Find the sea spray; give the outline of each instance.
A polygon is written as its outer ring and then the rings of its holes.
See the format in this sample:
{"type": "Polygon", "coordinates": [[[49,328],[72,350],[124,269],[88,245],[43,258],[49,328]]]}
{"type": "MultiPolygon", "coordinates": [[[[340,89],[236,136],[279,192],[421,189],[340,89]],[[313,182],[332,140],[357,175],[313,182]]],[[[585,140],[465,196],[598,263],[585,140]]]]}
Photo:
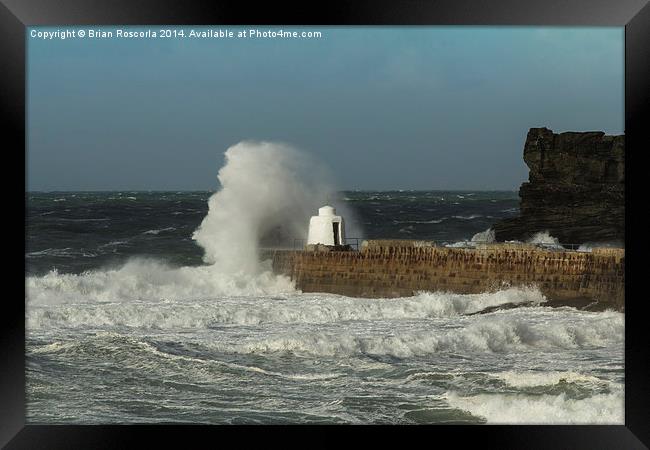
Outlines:
{"type": "Polygon", "coordinates": [[[488,228],[487,230],[477,233],[472,236],[471,240],[462,240],[457,242],[445,244],[446,247],[471,248],[476,248],[478,244],[484,244],[493,243],[496,241],[495,237],[495,233],[492,228],[488,228]]]}
{"type": "Polygon", "coordinates": [[[477,243],[493,243],[496,241],[495,237],[495,233],[493,229],[492,228],[488,228],[488,229],[482,232],[476,233],[471,239],[472,242],[477,243]]]}
{"type": "Polygon", "coordinates": [[[563,248],[560,244],[558,239],[550,235],[549,231],[542,231],[544,232],[539,232],[532,236],[526,243],[537,244],[542,245],[549,248],[556,248],[561,249],[563,248]]]}
{"type": "Polygon", "coordinates": [[[307,156],[284,144],[246,141],[231,147],[225,152],[226,162],[217,175],[222,188],[209,199],[209,212],[193,235],[193,239],[205,250],[204,260],[223,273],[257,273],[260,269],[258,262],[258,244],[261,237],[275,228],[280,227],[291,236],[303,239],[306,235],[309,218],[321,205],[332,188],[324,169],[307,156]]]}

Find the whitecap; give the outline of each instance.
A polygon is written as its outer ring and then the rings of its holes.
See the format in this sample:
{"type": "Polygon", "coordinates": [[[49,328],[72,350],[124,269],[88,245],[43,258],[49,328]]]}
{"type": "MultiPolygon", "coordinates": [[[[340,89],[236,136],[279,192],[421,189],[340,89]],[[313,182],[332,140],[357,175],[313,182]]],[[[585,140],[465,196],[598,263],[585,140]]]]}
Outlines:
{"type": "Polygon", "coordinates": [[[142,233],[143,234],[157,235],[161,233],[161,232],[177,230],[176,229],[175,227],[165,227],[167,228],[155,229],[149,230],[142,233]]]}
{"type": "Polygon", "coordinates": [[[462,396],[453,391],[447,392],[445,397],[450,406],[457,409],[467,411],[473,415],[486,419],[488,424],[615,424],[620,425],[624,424],[624,391],[622,385],[618,385],[609,393],[596,394],[582,399],[569,398],[564,392],[558,395],[499,394],[482,394],[470,396],[462,396]]]}

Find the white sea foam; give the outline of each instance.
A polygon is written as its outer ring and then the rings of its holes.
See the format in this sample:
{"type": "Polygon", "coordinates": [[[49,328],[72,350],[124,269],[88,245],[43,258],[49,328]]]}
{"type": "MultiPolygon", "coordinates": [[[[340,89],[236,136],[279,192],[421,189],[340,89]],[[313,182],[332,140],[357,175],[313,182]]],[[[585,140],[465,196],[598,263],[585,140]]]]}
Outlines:
{"type": "Polygon", "coordinates": [[[30,252],[26,254],[26,258],[33,258],[50,256],[61,257],[69,257],[73,256],[72,248],[66,248],[59,249],[55,248],[50,248],[43,250],[30,252]]]}
{"type": "Polygon", "coordinates": [[[583,374],[571,371],[547,371],[543,372],[527,371],[506,371],[504,372],[489,374],[501,380],[509,386],[516,387],[530,387],[556,385],[563,382],[570,383],[603,384],[608,382],[597,377],[583,374]]]}
{"type": "MultiPolygon", "coordinates": [[[[215,351],[240,354],[291,353],[323,357],[369,355],[405,358],[431,355],[436,353],[483,354],[489,353],[504,354],[528,352],[573,350],[623,347],[623,314],[614,312],[586,313],[575,311],[561,319],[552,311],[544,312],[535,307],[528,315],[511,310],[481,316],[459,317],[452,327],[423,326],[422,322],[409,324],[409,320],[421,318],[422,312],[404,306],[386,311],[367,309],[368,304],[353,308],[352,304],[335,305],[302,305],[305,299],[301,297],[286,304],[281,300],[274,308],[274,300],[264,303],[251,299],[247,307],[242,307],[242,298],[228,303],[201,304],[195,303],[180,307],[172,303],[141,305],[129,303],[80,308],[77,304],[54,308],[36,308],[29,312],[27,319],[29,330],[49,330],[65,327],[128,327],[177,330],[190,328],[195,329],[233,324],[248,326],[264,325],[258,331],[233,340],[211,340],[209,344],[215,351]],[[349,326],[343,324],[348,320],[352,321],[349,326]],[[339,322],[335,327],[326,324],[339,322]],[[527,319],[532,314],[537,320],[527,319]]],[[[528,374],[507,373],[497,376],[513,386],[555,383],[566,377],[576,381],[579,376],[563,373],[536,376],[528,374]]]]}
{"type": "Polygon", "coordinates": [[[120,268],[87,272],[80,274],[61,274],[54,270],[43,276],[31,276],[26,278],[26,294],[29,305],[65,303],[130,301],[128,300],[204,299],[227,295],[269,295],[293,291],[293,284],[287,277],[274,275],[269,271],[262,271],[254,275],[242,273],[236,274],[223,274],[214,266],[172,268],[156,261],[140,259],[132,259],[120,268]]]}
{"type": "Polygon", "coordinates": [[[465,216],[461,215],[456,215],[452,216],[453,218],[461,220],[472,220],[474,219],[483,217],[483,215],[477,214],[473,214],[465,216]]]}
{"type": "MultiPolygon", "coordinates": [[[[536,289],[514,288],[492,293],[466,295],[445,293],[420,293],[416,296],[397,299],[361,299],[325,294],[292,294],[292,283],[283,277],[241,279],[240,295],[249,297],[222,297],[213,301],[211,296],[220,290],[231,292],[236,290],[230,277],[220,277],[200,268],[176,270],[152,266],[146,269],[155,275],[143,277],[151,280],[150,284],[139,282],[137,276],[130,273],[133,269],[121,269],[110,274],[105,272],[81,275],[64,275],[53,273],[43,278],[32,278],[27,286],[34,306],[57,301],[62,304],[53,309],[45,308],[29,308],[28,319],[29,328],[125,326],[143,328],[171,329],[182,328],[204,328],[219,324],[253,325],[281,323],[317,324],[350,321],[425,319],[460,316],[503,304],[529,303],[538,304],[545,302],[543,295],[536,289]],[[166,299],[184,299],[187,301],[163,301],[166,299]],[[254,297],[265,293],[265,298],[254,297]],[[66,308],[65,303],[76,303],[66,308]],[[138,302],[132,300],[159,300],[138,302]],[[211,300],[201,302],[201,297],[211,300]]],[[[135,270],[144,270],[146,265],[139,264],[135,270]]]]}
{"type": "Polygon", "coordinates": [[[126,245],[128,244],[128,240],[116,240],[112,241],[108,242],[110,243],[103,244],[97,247],[100,248],[112,247],[117,246],[126,245]]]}
{"type": "Polygon", "coordinates": [[[485,418],[489,424],[624,424],[624,391],[622,385],[613,385],[613,389],[608,393],[597,394],[581,399],[570,398],[564,393],[557,395],[501,394],[483,394],[466,397],[459,395],[453,391],[446,394],[446,400],[452,407],[469,412],[473,415],[485,418]]]}
{"type": "Polygon", "coordinates": [[[172,231],[176,229],[175,227],[167,227],[160,229],[155,229],[146,231],[142,234],[147,234],[156,235],[160,234],[162,232],[168,231],[172,231]]]}
{"type": "Polygon", "coordinates": [[[604,345],[621,345],[622,333],[622,319],[613,322],[595,320],[587,324],[575,325],[571,323],[533,323],[508,316],[491,315],[473,321],[465,327],[442,332],[438,331],[407,330],[367,335],[337,331],[333,333],[322,330],[318,332],[295,332],[290,335],[271,336],[261,340],[257,339],[235,345],[216,346],[221,350],[242,353],[255,353],[286,352],[322,356],[343,356],[360,355],[389,356],[401,358],[420,357],[442,352],[448,352],[465,354],[498,353],[504,354],[546,350],[597,348],[604,345]],[[585,327],[592,328],[584,333],[585,327]]]}

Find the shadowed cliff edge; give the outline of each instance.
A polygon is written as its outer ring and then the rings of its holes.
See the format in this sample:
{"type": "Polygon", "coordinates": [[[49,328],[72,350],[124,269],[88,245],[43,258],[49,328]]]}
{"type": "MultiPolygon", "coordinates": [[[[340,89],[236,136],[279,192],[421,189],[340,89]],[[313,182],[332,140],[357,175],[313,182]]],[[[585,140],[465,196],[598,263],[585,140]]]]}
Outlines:
{"type": "Polygon", "coordinates": [[[616,243],[622,246],[624,239],[624,184],[625,170],[624,135],[611,136],[599,131],[593,132],[568,132],[557,134],[546,128],[530,128],[524,147],[524,160],[530,169],[528,182],[523,183],[519,192],[521,200],[519,217],[502,220],[493,226],[496,241],[520,240],[525,241],[538,232],[547,231],[562,243],[616,243]]]}

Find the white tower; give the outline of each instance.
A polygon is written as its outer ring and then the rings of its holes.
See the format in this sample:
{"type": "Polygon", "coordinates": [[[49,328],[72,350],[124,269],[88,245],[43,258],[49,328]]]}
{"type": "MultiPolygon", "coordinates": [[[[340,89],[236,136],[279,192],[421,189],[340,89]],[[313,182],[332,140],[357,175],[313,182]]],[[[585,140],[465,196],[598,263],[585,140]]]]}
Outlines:
{"type": "Polygon", "coordinates": [[[334,208],[328,205],[319,208],[319,216],[311,216],[309,227],[307,245],[313,244],[334,245],[345,245],[345,235],[344,222],[342,216],[335,216],[336,212],[334,208]]]}

